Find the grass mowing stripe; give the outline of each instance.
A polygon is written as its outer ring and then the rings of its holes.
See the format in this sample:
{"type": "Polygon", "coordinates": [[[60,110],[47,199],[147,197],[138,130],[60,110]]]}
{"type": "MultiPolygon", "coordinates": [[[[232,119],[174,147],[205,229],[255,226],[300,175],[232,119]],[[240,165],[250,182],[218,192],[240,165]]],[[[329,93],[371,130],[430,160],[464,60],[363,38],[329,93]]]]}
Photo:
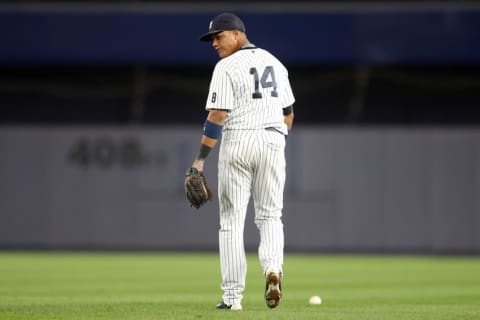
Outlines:
{"type": "Polygon", "coordinates": [[[410,319],[424,320],[431,319],[480,319],[480,257],[395,256],[357,255],[286,255],[285,261],[284,298],[279,308],[272,310],[266,308],[263,299],[264,284],[259,264],[255,255],[248,255],[249,272],[243,304],[245,310],[239,313],[215,310],[214,305],[221,300],[219,262],[217,254],[127,253],[102,253],[0,252],[0,319],[227,319],[296,319],[337,319],[341,320],[410,319]],[[323,304],[317,306],[308,306],[308,298],[312,295],[321,295],[323,304]]]}

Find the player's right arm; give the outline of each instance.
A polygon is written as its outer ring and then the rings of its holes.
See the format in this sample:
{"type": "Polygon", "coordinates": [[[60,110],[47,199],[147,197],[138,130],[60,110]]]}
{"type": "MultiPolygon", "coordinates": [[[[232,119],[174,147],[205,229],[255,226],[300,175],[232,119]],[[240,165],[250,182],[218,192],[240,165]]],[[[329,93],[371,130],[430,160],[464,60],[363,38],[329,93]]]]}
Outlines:
{"type": "Polygon", "coordinates": [[[294,114],[293,105],[295,101],[295,98],[293,94],[288,75],[288,71],[284,65],[279,62],[280,66],[281,73],[282,85],[284,89],[282,92],[282,105],[287,107],[283,107],[284,122],[287,126],[288,130],[290,131],[293,125],[294,118],[294,114]]]}
{"type": "Polygon", "coordinates": [[[294,117],[293,106],[288,106],[290,107],[283,108],[284,120],[284,121],[287,126],[288,130],[292,130],[291,129],[293,125],[294,117]]]}

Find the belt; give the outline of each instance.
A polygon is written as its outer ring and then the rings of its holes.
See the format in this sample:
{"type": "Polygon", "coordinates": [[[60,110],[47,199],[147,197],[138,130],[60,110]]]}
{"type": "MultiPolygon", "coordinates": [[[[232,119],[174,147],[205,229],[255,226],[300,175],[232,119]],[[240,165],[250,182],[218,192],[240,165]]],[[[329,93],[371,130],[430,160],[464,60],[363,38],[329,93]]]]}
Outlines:
{"type": "Polygon", "coordinates": [[[264,128],[266,129],[264,130],[277,132],[279,133],[283,135],[284,135],[283,132],[281,132],[278,128],[272,127],[266,127],[268,128],[264,128]]]}

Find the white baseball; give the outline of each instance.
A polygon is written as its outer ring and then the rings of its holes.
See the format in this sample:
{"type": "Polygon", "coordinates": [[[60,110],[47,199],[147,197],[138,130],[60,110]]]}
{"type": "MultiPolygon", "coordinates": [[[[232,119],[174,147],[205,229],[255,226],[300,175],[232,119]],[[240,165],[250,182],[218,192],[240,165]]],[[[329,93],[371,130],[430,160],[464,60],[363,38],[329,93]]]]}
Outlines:
{"type": "Polygon", "coordinates": [[[309,298],[309,304],[314,305],[318,305],[322,303],[322,301],[320,297],[318,296],[313,296],[309,298]]]}

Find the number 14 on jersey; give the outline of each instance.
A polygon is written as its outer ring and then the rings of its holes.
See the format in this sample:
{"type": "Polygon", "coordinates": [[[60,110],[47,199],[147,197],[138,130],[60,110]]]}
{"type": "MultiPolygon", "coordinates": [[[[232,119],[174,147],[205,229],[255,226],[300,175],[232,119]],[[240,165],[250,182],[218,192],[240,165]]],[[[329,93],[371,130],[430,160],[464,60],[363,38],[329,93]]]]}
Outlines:
{"type": "Polygon", "coordinates": [[[263,71],[260,79],[259,74],[256,68],[252,67],[250,70],[250,74],[253,75],[254,81],[254,91],[252,95],[252,99],[262,99],[262,94],[260,91],[260,84],[263,89],[268,88],[272,88],[271,95],[273,97],[278,97],[277,84],[275,78],[275,74],[274,70],[272,66],[267,66],[263,71]]]}

